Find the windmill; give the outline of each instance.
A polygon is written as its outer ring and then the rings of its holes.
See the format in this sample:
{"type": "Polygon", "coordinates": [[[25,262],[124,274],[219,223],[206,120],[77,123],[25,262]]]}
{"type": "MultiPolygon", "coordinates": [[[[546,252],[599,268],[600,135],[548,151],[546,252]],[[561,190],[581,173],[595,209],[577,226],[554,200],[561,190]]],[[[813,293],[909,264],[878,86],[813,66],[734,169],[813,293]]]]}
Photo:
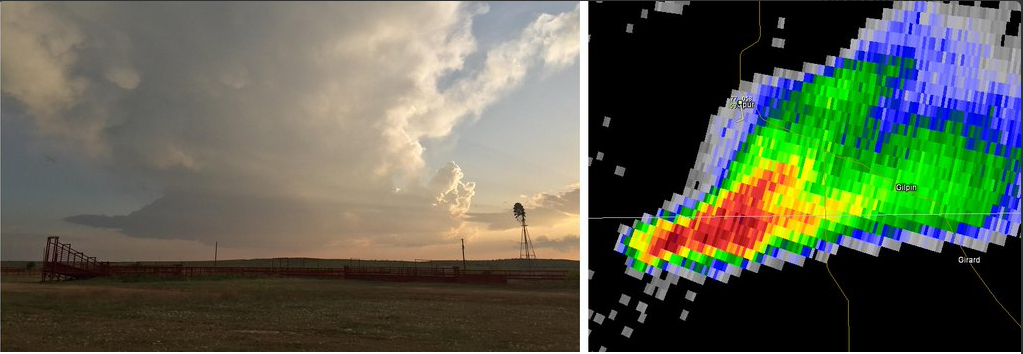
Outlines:
{"type": "Polygon", "coordinates": [[[513,207],[513,212],[515,216],[516,220],[520,221],[522,228],[522,235],[520,243],[520,258],[528,261],[536,258],[535,252],[529,236],[525,219],[526,214],[524,208],[521,203],[515,203],[513,207]]]}

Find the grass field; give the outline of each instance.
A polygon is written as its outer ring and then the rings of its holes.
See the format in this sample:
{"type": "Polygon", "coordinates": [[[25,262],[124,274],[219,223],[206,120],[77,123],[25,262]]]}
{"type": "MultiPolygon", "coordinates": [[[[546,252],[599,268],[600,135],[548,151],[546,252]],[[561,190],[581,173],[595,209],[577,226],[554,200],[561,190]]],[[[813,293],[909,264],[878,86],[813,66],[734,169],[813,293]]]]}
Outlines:
{"type": "Polygon", "coordinates": [[[579,351],[579,298],[578,281],[562,284],[492,286],[436,283],[405,283],[275,278],[175,281],[123,282],[112,278],[39,284],[38,277],[4,275],[0,284],[0,350],[9,351],[579,351]]]}

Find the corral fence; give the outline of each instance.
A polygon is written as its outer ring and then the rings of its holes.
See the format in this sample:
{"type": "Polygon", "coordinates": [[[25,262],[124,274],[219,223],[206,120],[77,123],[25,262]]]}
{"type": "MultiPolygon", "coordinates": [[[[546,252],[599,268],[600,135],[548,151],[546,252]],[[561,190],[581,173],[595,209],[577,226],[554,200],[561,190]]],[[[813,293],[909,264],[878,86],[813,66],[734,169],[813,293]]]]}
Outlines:
{"type": "Polygon", "coordinates": [[[420,266],[402,267],[347,266],[339,267],[293,267],[288,263],[273,262],[271,267],[231,267],[164,265],[113,265],[108,262],[98,262],[95,257],[89,257],[71,248],[70,244],[61,243],[56,235],[47,238],[47,243],[42,271],[42,281],[51,281],[109,276],[130,277],[184,278],[208,276],[229,276],[234,277],[267,276],[322,278],[393,281],[406,282],[415,281],[438,282],[506,284],[510,281],[527,281],[531,282],[552,281],[568,282],[568,270],[543,270],[539,269],[519,270],[467,270],[457,267],[424,267],[420,266]]]}
{"type": "Polygon", "coordinates": [[[38,275],[41,273],[41,269],[30,269],[18,267],[0,267],[0,274],[9,275],[38,275]]]}

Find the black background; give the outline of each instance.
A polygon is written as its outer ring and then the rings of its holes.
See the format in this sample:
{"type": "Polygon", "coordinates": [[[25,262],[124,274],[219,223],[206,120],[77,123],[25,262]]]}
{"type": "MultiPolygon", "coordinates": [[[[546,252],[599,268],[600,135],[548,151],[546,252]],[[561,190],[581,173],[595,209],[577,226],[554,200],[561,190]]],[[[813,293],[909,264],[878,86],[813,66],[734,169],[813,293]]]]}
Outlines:
{"type": "MultiPolygon", "coordinates": [[[[904,244],[899,252],[883,249],[877,258],[845,247],[829,259],[830,269],[850,300],[851,342],[847,341],[846,302],[822,263],[808,258],[803,267],[786,264],[781,271],[766,267],[731,278],[727,284],[708,279],[702,287],[686,281],[670,288],[665,302],[642,293],[645,283],[624,274],[625,256],[613,251],[619,224],[632,225],[633,219],[590,219],[589,226],[590,267],[595,273],[589,287],[590,309],[605,315],[614,308],[619,316],[600,325],[590,321],[589,350],[678,351],[846,351],[847,344],[857,351],[1021,351],[1021,330],[994,300],[968,265],[958,263],[960,247],[946,243],[941,254],[904,244]],[[637,324],[636,299],[649,304],[646,322],[637,324]],[[634,298],[628,308],[617,303],[623,292],[634,298]],[[682,299],[688,289],[697,292],[695,303],[682,299]],[[636,329],[629,339],[621,335],[623,325],[636,329]],[[683,308],[690,311],[687,321],[678,319],[683,308]]],[[[681,193],[712,114],[716,113],[739,83],[739,52],[757,40],[757,2],[696,2],[686,6],[683,15],[655,12],[653,2],[589,3],[589,157],[604,152],[603,162],[594,160],[589,168],[589,217],[638,216],[656,211],[673,193],[681,193]],[[612,174],[617,164],[626,168],[624,178],[612,174]],[[604,116],[611,117],[610,128],[601,127],[604,116]],[[641,9],[649,9],[648,19],[640,19],[641,9]],[[625,33],[627,22],[634,25],[633,33],[625,33]]],[[[760,12],[762,34],[759,42],[742,54],[742,80],[752,81],[754,73],[771,75],[776,67],[802,71],[804,62],[824,64],[827,56],[835,56],[854,39],[867,18],[879,18],[889,2],[762,2],[760,12]],[[772,37],[785,38],[785,49],[772,48],[772,37]],[[786,17],[785,29],[776,29],[778,16],[786,17]]],[[[969,256],[982,256],[976,269],[1016,320],[1020,319],[1020,239],[1009,237],[1005,246],[990,245],[987,254],[967,249],[969,256]]]]}

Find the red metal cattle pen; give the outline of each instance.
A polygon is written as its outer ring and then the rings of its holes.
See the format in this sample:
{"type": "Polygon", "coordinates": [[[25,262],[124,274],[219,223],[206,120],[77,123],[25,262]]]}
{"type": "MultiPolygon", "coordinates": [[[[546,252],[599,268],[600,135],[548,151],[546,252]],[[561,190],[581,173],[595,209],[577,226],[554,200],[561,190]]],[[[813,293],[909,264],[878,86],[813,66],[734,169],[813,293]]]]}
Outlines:
{"type": "Polygon", "coordinates": [[[567,281],[568,270],[467,270],[456,267],[437,267],[433,268],[411,267],[374,267],[352,266],[323,268],[317,267],[297,267],[283,266],[261,267],[196,267],[176,265],[112,265],[108,262],[98,262],[95,257],[89,257],[82,253],[71,248],[70,244],[60,243],[58,236],[52,236],[47,239],[42,270],[42,281],[53,281],[90,278],[104,276],[126,276],[139,275],[159,277],[186,278],[211,275],[234,276],[274,276],[396,281],[404,282],[411,281],[506,284],[511,280],[536,281],[567,281]]]}
{"type": "Polygon", "coordinates": [[[88,257],[83,253],[72,249],[70,244],[60,243],[58,236],[51,236],[47,238],[47,243],[44,252],[44,260],[42,270],[42,281],[53,281],[80,278],[86,278],[109,275],[109,264],[98,262],[95,257],[88,257]]]}

